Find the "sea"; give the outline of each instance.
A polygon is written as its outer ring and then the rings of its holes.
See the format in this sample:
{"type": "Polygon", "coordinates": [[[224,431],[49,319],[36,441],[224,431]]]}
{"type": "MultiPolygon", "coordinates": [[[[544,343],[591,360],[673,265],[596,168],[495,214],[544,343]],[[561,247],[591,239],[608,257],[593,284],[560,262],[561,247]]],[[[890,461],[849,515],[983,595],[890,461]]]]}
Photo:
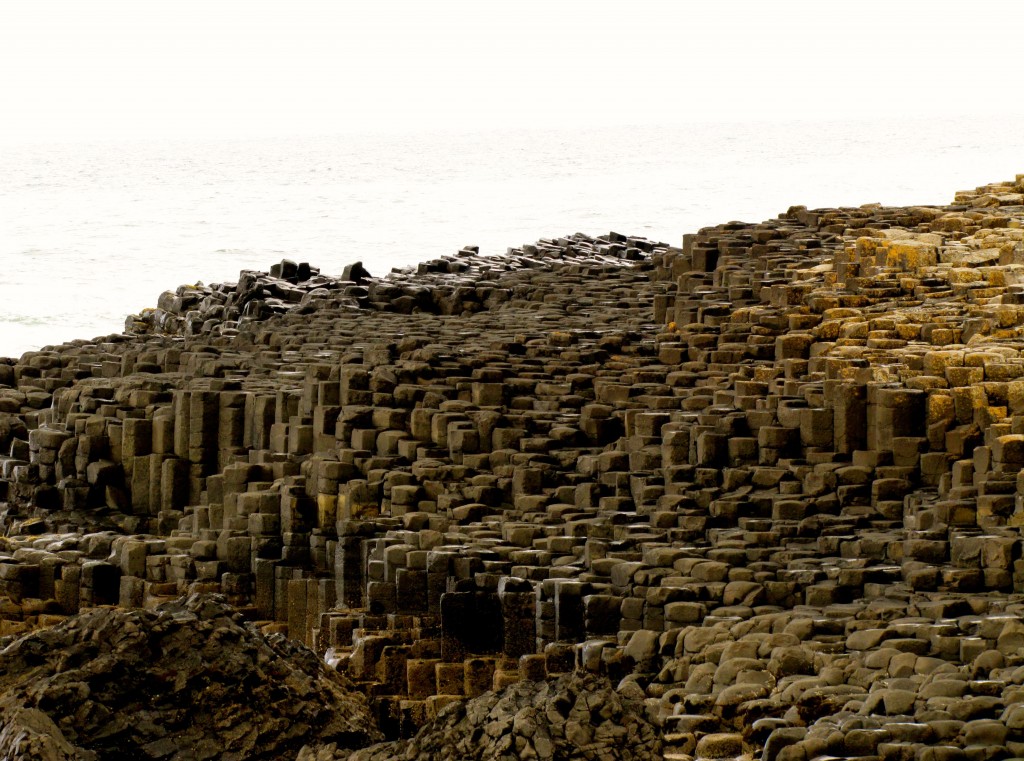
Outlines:
{"type": "Polygon", "coordinates": [[[183,284],[235,282],[241,269],[265,270],[283,258],[308,262],[328,274],[339,275],[346,264],[359,260],[375,276],[477,244],[485,256],[538,240],[580,232],[595,236],[614,231],[679,245],[682,234],[727,221],[756,222],[776,216],[794,204],[808,207],[950,203],[956,190],[1013,178],[1024,169],[1024,116],[915,118],[912,107],[879,106],[875,117],[847,121],[697,122],[685,124],[603,127],[597,110],[594,128],[566,130],[539,124],[534,129],[351,134],[228,140],[158,140],[0,145],[0,356],[14,357],[58,342],[122,332],[126,316],[156,304],[159,294],[183,284]]]}

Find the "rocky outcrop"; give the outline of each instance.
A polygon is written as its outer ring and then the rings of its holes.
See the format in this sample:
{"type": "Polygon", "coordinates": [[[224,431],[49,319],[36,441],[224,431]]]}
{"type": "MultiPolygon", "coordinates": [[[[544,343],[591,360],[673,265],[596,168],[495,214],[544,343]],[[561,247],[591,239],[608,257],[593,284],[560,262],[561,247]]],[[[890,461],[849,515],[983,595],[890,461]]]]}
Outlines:
{"type": "MultiPolygon", "coordinates": [[[[170,317],[130,326],[138,332],[48,349],[0,365],[0,440],[10,447],[0,466],[6,537],[0,548],[0,633],[18,634],[98,605],[146,608],[187,593],[218,592],[258,627],[306,643],[367,697],[376,727],[405,754],[432,747],[476,753],[469,705],[485,706],[491,751],[529,736],[507,718],[572,686],[631,705],[658,733],[665,757],[797,759],[857,756],[911,759],[1015,757],[1024,754],[1024,726],[1017,717],[1024,674],[1024,479],[1024,281],[1024,179],[963,192],[948,206],[791,209],[773,220],[706,227],[675,247],[616,234],[549,239],[490,258],[471,250],[377,279],[354,265],[333,287],[313,268],[290,263],[161,307],[170,317]],[[272,314],[241,314],[247,299],[291,305],[272,314]]],[[[33,738],[49,736],[44,720],[29,712],[24,723],[33,738]]],[[[307,742],[306,755],[334,756],[327,739],[307,742]]],[[[562,729],[541,723],[553,743],[562,729]]]]}
{"type": "Polygon", "coordinates": [[[531,758],[535,759],[648,761],[662,759],[659,733],[643,715],[642,703],[622,697],[606,679],[584,674],[573,674],[549,681],[523,682],[463,703],[455,703],[409,740],[375,746],[349,756],[351,761],[385,761],[396,758],[424,761],[442,758],[457,758],[476,761],[531,758]]]}
{"type": "Polygon", "coordinates": [[[502,257],[481,257],[477,246],[467,246],[454,255],[427,261],[413,267],[395,269],[383,278],[374,278],[361,262],[349,263],[338,278],[323,275],[318,268],[286,259],[264,272],[244,270],[236,283],[184,285],[160,295],[157,306],[127,318],[125,330],[132,334],[233,336],[241,329],[275,316],[291,313],[310,314],[318,310],[363,310],[448,315],[466,315],[497,307],[513,297],[512,289],[495,285],[506,273],[534,269],[550,270],[553,265],[579,264],[613,266],[639,259],[654,246],[647,240],[615,234],[596,239],[580,234],[511,249],[502,257]]]}
{"type": "Polygon", "coordinates": [[[0,756],[11,759],[97,759],[292,759],[311,737],[346,748],[358,748],[380,738],[364,699],[342,676],[327,668],[312,653],[282,637],[267,638],[245,626],[237,613],[216,599],[198,595],[145,612],[97,608],[53,626],[24,635],[0,651],[0,756]]]}

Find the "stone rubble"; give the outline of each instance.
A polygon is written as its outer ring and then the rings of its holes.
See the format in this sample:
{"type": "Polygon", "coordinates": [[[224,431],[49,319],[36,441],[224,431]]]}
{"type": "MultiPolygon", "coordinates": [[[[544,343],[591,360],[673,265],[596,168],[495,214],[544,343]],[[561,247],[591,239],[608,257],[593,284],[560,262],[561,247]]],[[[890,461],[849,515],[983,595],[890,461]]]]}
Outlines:
{"type": "Polygon", "coordinates": [[[98,608],[19,638],[0,653],[0,755],[7,759],[222,759],[293,759],[312,736],[350,749],[380,740],[365,700],[346,679],[282,636],[267,638],[245,626],[232,608],[209,596],[197,595],[161,606],[154,612],[98,608]]]}
{"type": "MultiPolygon", "coordinates": [[[[286,260],[267,273],[243,272],[238,283],[180,288],[128,322],[127,334],[49,348],[0,365],[0,507],[8,536],[0,542],[0,635],[20,635],[97,606],[146,609],[186,594],[217,593],[265,632],[282,632],[313,649],[367,697],[375,726],[394,744],[360,751],[363,757],[533,753],[536,757],[615,758],[619,744],[590,745],[604,722],[573,729],[529,707],[601,699],[623,707],[612,724],[638,737],[635,751],[677,759],[861,757],[919,761],[1024,757],[1024,476],[1024,178],[962,192],[948,206],[791,209],[772,221],[705,228],[675,247],[616,234],[548,239],[487,258],[473,248],[377,279],[355,264],[338,279],[286,260]]],[[[301,755],[309,759],[343,757],[347,750],[310,736],[301,755]]],[[[35,738],[50,735],[45,716],[29,713],[23,722],[35,738]]]]}
{"type": "Polygon", "coordinates": [[[484,760],[549,759],[579,760],[655,761],[662,758],[659,733],[643,716],[635,701],[620,696],[606,678],[572,674],[551,681],[522,682],[468,701],[455,703],[410,740],[372,746],[348,756],[350,761],[386,761],[397,758],[427,760],[449,757],[484,760]]]}

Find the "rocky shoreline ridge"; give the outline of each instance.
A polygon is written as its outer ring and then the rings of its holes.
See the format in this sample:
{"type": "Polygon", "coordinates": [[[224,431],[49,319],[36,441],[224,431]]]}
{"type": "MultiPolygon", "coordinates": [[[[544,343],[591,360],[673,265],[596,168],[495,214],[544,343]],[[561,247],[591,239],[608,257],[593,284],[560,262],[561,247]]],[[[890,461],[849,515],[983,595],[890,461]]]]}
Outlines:
{"type": "Polygon", "coordinates": [[[0,364],[0,637],[0,750],[14,758],[107,758],[118,742],[144,758],[535,758],[810,759],[840,757],[933,761],[1024,757],[1024,175],[958,194],[950,206],[790,208],[775,220],[704,227],[676,247],[625,235],[567,235],[486,258],[473,248],[377,279],[355,263],[336,278],[291,260],[227,284],[181,287],[126,323],[126,334],[50,347],[0,364]],[[192,626],[211,642],[177,682],[172,660],[153,649],[154,680],[182,690],[204,674],[239,675],[238,652],[274,665],[237,688],[262,696],[247,719],[181,734],[190,722],[167,706],[135,724],[109,718],[139,701],[137,683],[114,676],[140,669],[147,658],[83,652],[77,632],[172,626],[192,626]],[[360,726],[315,709],[333,701],[360,726]],[[308,703],[274,692],[279,680],[308,703]],[[309,662],[307,645],[331,668],[309,662]]]}

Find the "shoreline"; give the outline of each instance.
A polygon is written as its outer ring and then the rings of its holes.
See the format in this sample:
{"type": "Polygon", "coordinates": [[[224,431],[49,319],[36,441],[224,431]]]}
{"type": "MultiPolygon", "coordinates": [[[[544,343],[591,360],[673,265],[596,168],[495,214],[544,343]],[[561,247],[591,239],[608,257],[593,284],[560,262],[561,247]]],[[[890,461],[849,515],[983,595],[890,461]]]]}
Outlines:
{"type": "MultiPolygon", "coordinates": [[[[958,194],[950,206],[792,208],[770,221],[703,228],[676,247],[621,235],[555,237],[490,258],[468,249],[377,279],[354,263],[338,279],[286,260],[269,273],[242,272],[237,283],[168,290],[155,308],[127,319],[132,333],[34,352],[0,366],[0,504],[7,556],[0,561],[1,634],[30,632],[92,607],[151,608],[188,594],[217,593],[264,633],[288,633],[350,679],[392,744],[359,752],[367,760],[453,747],[461,727],[445,723],[444,706],[546,680],[561,694],[600,693],[604,686],[564,681],[571,672],[600,678],[645,721],[616,715],[643,737],[643,750],[673,758],[732,758],[764,751],[772,759],[848,754],[922,758],[931,746],[1024,748],[1016,721],[1024,624],[1024,578],[1020,473],[1024,457],[1024,176],[958,194]]],[[[537,739],[509,721],[499,734],[538,752],[537,739]]],[[[563,747],[579,745],[557,721],[563,747]]]]}

